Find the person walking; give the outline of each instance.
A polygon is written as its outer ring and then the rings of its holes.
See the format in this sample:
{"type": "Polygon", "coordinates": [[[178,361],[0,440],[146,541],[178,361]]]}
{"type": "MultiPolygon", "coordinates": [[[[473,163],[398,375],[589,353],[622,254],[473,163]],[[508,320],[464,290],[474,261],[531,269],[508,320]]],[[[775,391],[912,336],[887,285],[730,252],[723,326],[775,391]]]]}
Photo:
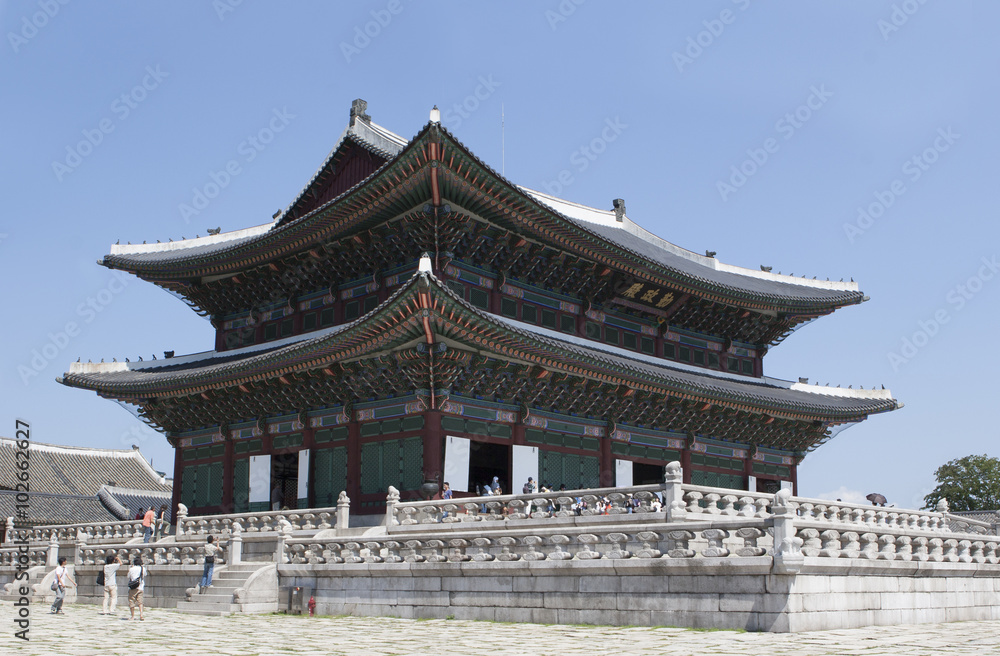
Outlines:
{"type": "Polygon", "coordinates": [[[155,514],[152,506],[150,506],[144,514],[142,522],[144,536],[143,541],[144,543],[148,543],[153,533],[153,528],[155,520],[155,514]]]}
{"type": "Polygon", "coordinates": [[[168,533],[168,526],[166,519],[167,505],[163,503],[157,515],[155,536],[153,540],[158,540],[162,537],[165,537],[168,533]]]}
{"type": "Polygon", "coordinates": [[[205,559],[202,580],[201,578],[199,593],[212,586],[212,578],[214,571],[215,557],[222,549],[215,542],[214,536],[209,535],[207,538],[207,543],[204,548],[205,550],[205,559]]]}
{"type": "Polygon", "coordinates": [[[112,615],[116,614],[117,599],[118,595],[117,582],[117,572],[121,564],[120,558],[116,555],[109,555],[106,559],[106,563],[103,568],[104,580],[104,595],[102,607],[103,611],[101,614],[106,615],[112,615]]]}
{"type": "Polygon", "coordinates": [[[66,592],[66,587],[70,585],[75,587],[75,583],[70,575],[66,566],[67,561],[66,557],[60,557],[54,574],[53,589],[56,593],[50,612],[54,614],[63,614],[62,607],[66,592]]]}
{"type": "Polygon", "coordinates": [[[146,571],[143,565],[142,558],[137,556],[128,571],[128,600],[131,620],[135,620],[135,610],[137,605],[139,610],[139,620],[143,622],[144,618],[143,595],[144,597],[144,580],[146,575],[146,571]]]}

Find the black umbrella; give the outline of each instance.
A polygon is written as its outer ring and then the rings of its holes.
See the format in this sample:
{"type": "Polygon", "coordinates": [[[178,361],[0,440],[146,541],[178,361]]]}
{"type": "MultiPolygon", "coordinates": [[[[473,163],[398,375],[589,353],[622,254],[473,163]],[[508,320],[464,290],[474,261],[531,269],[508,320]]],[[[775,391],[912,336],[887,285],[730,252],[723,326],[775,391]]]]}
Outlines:
{"type": "Polygon", "coordinates": [[[875,493],[871,493],[866,496],[867,500],[871,501],[872,505],[879,505],[883,506],[886,504],[887,500],[885,496],[881,494],[875,493]]]}

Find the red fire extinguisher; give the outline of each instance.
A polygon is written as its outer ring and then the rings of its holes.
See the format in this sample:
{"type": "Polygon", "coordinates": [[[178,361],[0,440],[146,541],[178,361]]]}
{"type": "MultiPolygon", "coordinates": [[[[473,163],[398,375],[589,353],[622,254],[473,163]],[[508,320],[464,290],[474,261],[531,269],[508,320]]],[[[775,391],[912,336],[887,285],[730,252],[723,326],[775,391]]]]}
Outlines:
{"type": "Polygon", "coordinates": [[[311,617],[315,615],[316,602],[314,596],[311,596],[308,602],[308,606],[309,616],[311,617]]]}

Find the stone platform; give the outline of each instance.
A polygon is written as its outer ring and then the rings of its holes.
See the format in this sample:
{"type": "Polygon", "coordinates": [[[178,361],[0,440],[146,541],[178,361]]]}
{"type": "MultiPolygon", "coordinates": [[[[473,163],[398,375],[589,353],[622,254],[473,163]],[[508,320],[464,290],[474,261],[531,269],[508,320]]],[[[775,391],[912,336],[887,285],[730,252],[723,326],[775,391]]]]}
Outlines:
{"type": "Polygon", "coordinates": [[[0,652],[22,656],[152,656],[191,653],[194,646],[208,654],[230,656],[283,654],[387,656],[393,654],[440,656],[479,654],[502,656],[526,654],[576,656],[671,654],[675,656],[753,654],[780,656],[881,656],[977,656],[1000,653],[1000,622],[973,622],[855,629],[791,634],[706,631],[662,627],[658,628],[513,624],[442,619],[423,621],[390,618],[314,617],[275,615],[238,615],[227,617],[205,617],[157,609],[149,611],[144,622],[126,621],[127,607],[115,618],[97,615],[99,608],[91,605],[66,605],[65,615],[49,615],[47,606],[37,604],[32,607],[30,643],[14,639],[9,628],[0,637],[0,652]]]}

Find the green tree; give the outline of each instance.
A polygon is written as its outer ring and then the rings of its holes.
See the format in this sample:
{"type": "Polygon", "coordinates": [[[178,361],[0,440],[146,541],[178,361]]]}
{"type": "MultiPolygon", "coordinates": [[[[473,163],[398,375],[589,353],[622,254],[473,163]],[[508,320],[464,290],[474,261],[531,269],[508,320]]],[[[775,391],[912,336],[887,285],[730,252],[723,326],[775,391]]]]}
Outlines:
{"type": "Polygon", "coordinates": [[[934,474],[938,484],[934,490],[924,498],[926,509],[934,509],[940,499],[946,498],[951,511],[979,511],[1000,509],[1000,459],[982,455],[971,455],[950,461],[937,469],[934,474]]]}

